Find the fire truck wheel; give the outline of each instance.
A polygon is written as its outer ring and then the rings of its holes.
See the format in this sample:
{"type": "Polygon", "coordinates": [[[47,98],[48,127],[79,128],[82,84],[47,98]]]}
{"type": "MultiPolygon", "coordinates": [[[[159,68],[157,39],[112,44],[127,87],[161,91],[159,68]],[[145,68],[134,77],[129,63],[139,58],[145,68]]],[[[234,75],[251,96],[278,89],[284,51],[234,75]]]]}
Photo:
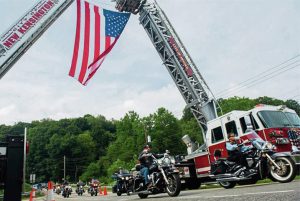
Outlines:
{"type": "Polygon", "coordinates": [[[220,186],[221,186],[226,189],[230,189],[235,187],[236,183],[237,182],[232,182],[234,181],[230,182],[219,182],[220,186]]]}
{"type": "Polygon", "coordinates": [[[186,183],[181,183],[181,190],[185,190],[187,187],[186,183]]]}
{"type": "Polygon", "coordinates": [[[191,190],[198,189],[200,188],[201,184],[202,183],[198,180],[188,180],[186,184],[186,187],[191,190]]]}

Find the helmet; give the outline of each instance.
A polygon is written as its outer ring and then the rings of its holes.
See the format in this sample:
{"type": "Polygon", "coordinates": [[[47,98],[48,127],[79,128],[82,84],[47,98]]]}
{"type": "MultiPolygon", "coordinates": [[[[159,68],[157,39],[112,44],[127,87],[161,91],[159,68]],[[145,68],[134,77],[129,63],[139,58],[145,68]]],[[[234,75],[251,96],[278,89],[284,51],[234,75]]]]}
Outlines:
{"type": "Polygon", "coordinates": [[[151,146],[147,144],[145,146],[144,144],[144,149],[148,149],[152,147],[151,146]]]}

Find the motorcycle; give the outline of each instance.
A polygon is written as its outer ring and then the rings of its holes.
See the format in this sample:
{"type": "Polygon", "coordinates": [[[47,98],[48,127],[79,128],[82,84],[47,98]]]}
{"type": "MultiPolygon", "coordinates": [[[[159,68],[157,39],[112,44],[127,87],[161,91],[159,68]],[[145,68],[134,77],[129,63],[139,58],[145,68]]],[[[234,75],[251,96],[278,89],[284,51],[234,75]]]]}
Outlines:
{"type": "Polygon", "coordinates": [[[59,186],[58,185],[55,189],[55,191],[57,194],[58,196],[61,192],[61,187],[59,186]]]}
{"type": "Polygon", "coordinates": [[[98,184],[93,184],[95,185],[91,185],[89,189],[88,188],[88,192],[92,195],[90,196],[95,196],[93,195],[97,196],[98,192],[98,184]]]}
{"type": "Polygon", "coordinates": [[[71,194],[72,191],[71,188],[72,190],[71,186],[64,186],[62,189],[62,195],[64,198],[68,198],[71,194]]]}
{"type": "Polygon", "coordinates": [[[79,185],[76,190],[76,193],[79,195],[77,196],[82,196],[85,191],[84,190],[83,185],[79,185]]]}
{"type": "Polygon", "coordinates": [[[237,183],[241,185],[246,184],[253,184],[262,179],[269,177],[271,180],[280,182],[285,183],[292,181],[296,175],[296,169],[295,162],[291,158],[291,153],[275,153],[275,147],[270,142],[264,141],[258,136],[254,136],[256,137],[238,145],[241,147],[246,143],[251,143],[248,150],[243,153],[248,165],[248,168],[242,166],[234,162],[229,161],[225,158],[221,158],[221,150],[215,150],[214,156],[218,158],[215,162],[211,164],[211,173],[210,177],[216,180],[223,188],[227,189],[235,187],[237,183]]]}
{"type": "Polygon", "coordinates": [[[123,170],[122,172],[116,173],[112,176],[116,181],[116,183],[112,188],[112,192],[115,193],[119,196],[120,196],[124,193],[127,193],[125,194],[130,195],[130,186],[132,186],[133,180],[133,174],[129,173],[129,171],[127,170],[123,170]]]}
{"type": "Polygon", "coordinates": [[[151,186],[149,187],[146,186],[143,176],[140,173],[140,165],[136,165],[136,172],[134,175],[129,187],[129,194],[136,194],[142,199],[147,198],[150,194],[167,193],[169,196],[174,197],[179,195],[181,187],[181,184],[179,176],[179,171],[175,167],[175,162],[174,157],[170,156],[168,150],[161,158],[157,158],[151,154],[151,157],[153,157],[153,165],[149,169],[149,181],[151,182],[151,186]]]}

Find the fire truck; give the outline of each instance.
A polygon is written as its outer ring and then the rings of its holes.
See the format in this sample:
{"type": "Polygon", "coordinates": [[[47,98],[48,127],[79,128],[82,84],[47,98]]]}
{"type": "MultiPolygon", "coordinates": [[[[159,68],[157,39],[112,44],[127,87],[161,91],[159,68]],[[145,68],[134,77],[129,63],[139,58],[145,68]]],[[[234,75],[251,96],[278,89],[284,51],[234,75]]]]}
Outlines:
{"type": "MultiPolygon", "coordinates": [[[[299,155],[297,153],[299,146],[300,119],[295,112],[283,106],[279,107],[266,106],[260,105],[249,111],[233,111],[227,114],[218,117],[217,110],[221,110],[210,89],[176,32],[165,13],[159,6],[155,0],[113,0],[116,4],[116,9],[122,12],[127,12],[135,14],[139,14],[139,20],[149,37],[181,94],[196,120],[201,128],[204,141],[204,145],[198,147],[190,140],[188,136],[184,136],[183,140],[187,145],[188,149],[188,153],[179,164],[184,170],[182,177],[182,181],[188,188],[199,188],[202,182],[210,180],[211,164],[216,160],[213,156],[214,151],[218,149],[222,152],[223,156],[227,155],[225,144],[228,132],[232,131],[238,136],[245,138],[250,135],[249,128],[256,131],[263,139],[272,142],[276,147],[278,153],[289,153],[290,160],[295,164],[299,164],[299,155]]],[[[12,66],[25,52],[69,6],[75,0],[40,0],[37,4],[6,32],[0,37],[0,79],[12,66]]]]}

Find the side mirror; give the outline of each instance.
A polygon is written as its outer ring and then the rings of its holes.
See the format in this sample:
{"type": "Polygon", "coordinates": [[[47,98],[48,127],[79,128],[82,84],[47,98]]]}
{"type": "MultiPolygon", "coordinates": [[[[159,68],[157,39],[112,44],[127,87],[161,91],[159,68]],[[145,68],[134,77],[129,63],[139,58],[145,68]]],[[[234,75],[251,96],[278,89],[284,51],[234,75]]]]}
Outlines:
{"type": "Polygon", "coordinates": [[[246,126],[246,132],[251,132],[249,131],[254,130],[253,127],[250,116],[246,115],[244,118],[246,126]]]}

